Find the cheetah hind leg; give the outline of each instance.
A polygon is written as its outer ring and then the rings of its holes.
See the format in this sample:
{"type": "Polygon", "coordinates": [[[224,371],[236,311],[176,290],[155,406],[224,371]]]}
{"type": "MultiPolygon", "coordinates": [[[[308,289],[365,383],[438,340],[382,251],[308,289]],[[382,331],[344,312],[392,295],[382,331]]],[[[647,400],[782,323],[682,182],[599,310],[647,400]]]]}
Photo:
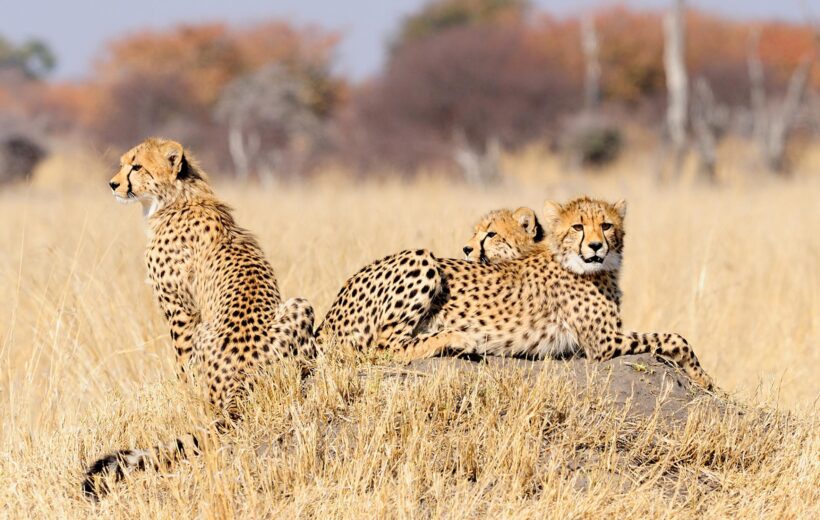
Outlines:
{"type": "Polygon", "coordinates": [[[402,343],[397,350],[395,358],[405,363],[419,359],[424,359],[437,356],[448,350],[452,350],[465,353],[470,353],[475,351],[476,343],[470,339],[468,335],[460,331],[450,331],[446,330],[433,333],[423,334],[407,340],[402,343]]]}
{"type": "Polygon", "coordinates": [[[280,305],[274,317],[274,324],[271,328],[271,336],[274,348],[285,355],[296,355],[305,359],[313,359],[317,353],[317,346],[314,331],[314,324],[315,314],[312,306],[305,298],[291,298],[280,305]]]}

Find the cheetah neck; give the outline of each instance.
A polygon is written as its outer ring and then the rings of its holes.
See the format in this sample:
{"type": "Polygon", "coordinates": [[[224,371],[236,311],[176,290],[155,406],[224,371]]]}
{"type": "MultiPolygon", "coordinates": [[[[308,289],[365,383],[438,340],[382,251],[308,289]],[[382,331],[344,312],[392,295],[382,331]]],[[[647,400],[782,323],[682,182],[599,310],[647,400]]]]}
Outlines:
{"type": "Polygon", "coordinates": [[[602,271],[587,276],[590,276],[594,285],[602,294],[609,295],[608,297],[612,299],[618,308],[620,308],[622,295],[619,284],[619,270],[614,270],[610,271],[602,271]]]}
{"type": "Polygon", "coordinates": [[[143,212],[148,224],[149,237],[167,225],[172,217],[186,211],[196,208],[198,212],[212,213],[221,220],[232,222],[229,208],[220,202],[209,185],[201,179],[182,183],[177,180],[177,185],[166,193],[150,201],[143,201],[143,212]]]}
{"type": "Polygon", "coordinates": [[[186,207],[208,205],[218,203],[212,188],[204,181],[200,179],[189,181],[178,181],[164,192],[156,195],[145,210],[146,217],[150,217],[170,211],[175,211],[186,207]]]}
{"type": "Polygon", "coordinates": [[[161,208],[161,204],[159,199],[155,197],[148,198],[144,198],[140,200],[143,210],[143,214],[144,218],[148,219],[154,214],[161,208]]]}
{"type": "Polygon", "coordinates": [[[562,262],[560,257],[556,256],[550,249],[545,248],[536,255],[547,259],[547,261],[556,265],[562,270],[581,280],[586,280],[598,287],[611,288],[620,300],[619,278],[620,276],[620,264],[618,268],[609,270],[602,270],[590,273],[578,273],[568,267],[562,262]]]}

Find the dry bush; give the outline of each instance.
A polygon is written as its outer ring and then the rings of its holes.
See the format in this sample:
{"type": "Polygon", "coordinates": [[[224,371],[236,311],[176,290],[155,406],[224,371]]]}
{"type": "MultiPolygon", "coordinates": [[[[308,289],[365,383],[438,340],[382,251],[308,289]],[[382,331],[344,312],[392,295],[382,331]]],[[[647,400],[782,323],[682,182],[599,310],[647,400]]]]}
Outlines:
{"type": "MultiPolygon", "coordinates": [[[[102,48],[92,76],[81,82],[34,81],[19,69],[0,73],[0,112],[32,122],[55,137],[77,134],[105,146],[124,148],[149,135],[171,136],[202,149],[202,155],[230,174],[229,124],[213,119],[214,105],[226,86],[271,64],[283,67],[300,83],[301,96],[320,121],[321,140],[278,129],[271,121],[234,123],[234,160],[239,126],[247,126],[249,149],[259,149],[263,170],[271,164],[293,178],[331,157],[363,171],[405,170],[453,165],[454,147],[468,149],[468,156],[491,158],[496,138],[505,149],[556,138],[560,116],[575,112],[580,106],[584,67],[578,17],[556,18],[522,0],[442,0],[431,3],[408,17],[396,35],[387,66],[368,84],[358,85],[336,74],[333,61],[340,34],[332,30],[274,20],[233,27],[218,23],[197,23],[124,35],[102,48]]],[[[693,79],[702,77],[710,83],[718,103],[733,106],[738,128],[748,135],[749,117],[742,108],[749,104],[747,53],[750,34],[760,30],[759,52],[768,90],[780,97],[794,68],[814,50],[814,33],[809,24],[774,22],[744,23],[690,10],[688,17],[687,67],[693,79]]],[[[588,13],[594,19],[600,42],[603,101],[619,107],[628,120],[656,130],[665,108],[662,57],[661,12],[615,6],[588,13]]],[[[810,108],[799,114],[805,132],[815,132],[810,108]]],[[[815,67],[809,84],[820,86],[820,67],[815,67]]]]}
{"type": "Polygon", "coordinates": [[[529,8],[528,2],[521,0],[435,0],[426,4],[417,12],[405,17],[398,32],[391,46],[394,52],[404,45],[421,40],[437,33],[457,27],[488,25],[495,25],[520,22],[524,17],[529,8]]]}
{"type": "Polygon", "coordinates": [[[24,181],[30,178],[34,169],[48,154],[45,144],[39,139],[23,134],[10,133],[6,135],[0,135],[0,184],[24,181]]]}
{"type": "Polygon", "coordinates": [[[716,383],[734,396],[725,413],[696,406],[683,428],[669,429],[658,420],[631,420],[594,389],[578,398],[559,367],[534,383],[488,371],[402,380],[390,376],[390,371],[341,354],[319,362],[314,379],[301,383],[292,364],[277,365],[247,405],[246,420],[216,448],[163,477],[151,472],[137,475],[96,507],[79,496],[83,465],[111,448],[140,445],[209,424],[200,404],[175,381],[170,337],[144,276],[145,234],[138,207],[121,207],[101,190],[80,190],[61,194],[20,188],[0,193],[0,388],[0,511],[10,517],[293,517],[564,517],[659,515],[690,517],[812,517],[820,514],[820,432],[816,407],[820,298],[817,291],[820,214],[815,209],[819,186],[815,177],[797,177],[793,183],[652,188],[646,161],[628,158],[594,178],[564,178],[542,161],[518,167],[538,170],[537,182],[511,181],[489,192],[441,182],[340,184],[268,189],[223,185],[217,189],[235,207],[238,221],[255,232],[278,273],[285,296],[307,296],[323,315],[343,280],[368,261],[407,247],[428,247],[442,256],[457,255],[475,218],[491,208],[527,205],[540,209],[543,200],[585,193],[630,201],[623,285],[625,327],[648,331],[677,331],[688,338],[716,383]]]}
{"type": "Polygon", "coordinates": [[[472,26],[450,29],[402,46],[392,58],[383,76],[357,93],[352,103],[350,120],[345,120],[354,130],[343,134],[343,146],[358,164],[365,167],[392,165],[407,169],[427,164],[450,164],[455,147],[461,140],[473,150],[483,151],[492,140],[498,140],[506,147],[512,148],[541,137],[554,126],[557,119],[580,105],[578,86],[566,78],[554,59],[528,44],[524,26],[514,24],[499,26],[472,26]]]}
{"type": "MultiPolygon", "coordinates": [[[[31,109],[58,130],[66,131],[66,120],[71,113],[76,115],[73,129],[82,131],[101,145],[124,148],[150,135],[170,136],[203,150],[203,156],[226,167],[230,165],[227,127],[213,117],[213,110],[223,89],[234,80],[274,63],[283,68],[298,81],[313,110],[318,113],[332,111],[332,102],[344,89],[344,83],[330,73],[334,50],[339,40],[335,32],[312,26],[299,26],[277,19],[238,27],[215,23],[183,25],[160,31],[145,30],[118,38],[103,49],[92,78],[80,91],[59,84],[45,90],[31,109]]],[[[261,147],[272,147],[276,141],[262,139],[261,147]]]]}

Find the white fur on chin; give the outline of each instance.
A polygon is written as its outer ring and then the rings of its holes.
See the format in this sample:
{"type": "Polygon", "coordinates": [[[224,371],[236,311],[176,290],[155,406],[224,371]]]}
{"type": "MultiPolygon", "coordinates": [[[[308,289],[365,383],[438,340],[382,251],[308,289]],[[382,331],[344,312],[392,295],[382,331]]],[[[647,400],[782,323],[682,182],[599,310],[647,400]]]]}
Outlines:
{"type": "Polygon", "coordinates": [[[135,196],[124,197],[116,193],[114,193],[115,200],[122,204],[129,204],[137,202],[141,202],[143,209],[143,216],[147,218],[154,214],[160,207],[159,201],[156,197],[150,196],[135,197],[135,196]]]}
{"type": "Polygon", "coordinates": [[[143,217],[148,218],[152,215],[159,209],[160,205],[158,199],[154,197],[147,197],[139,199],[143,207],[143,217]]]}
{"type": "Polygon", "coordinates": [[[606,271],[615,271],[619,269],[621,264],[621,255],[616,253],[611,252],[607,254],[602,263],[586,263],[579,255],[575,254],[563,257],[562,265],[568,270],[579,275],[591,274],[606,271]]]}

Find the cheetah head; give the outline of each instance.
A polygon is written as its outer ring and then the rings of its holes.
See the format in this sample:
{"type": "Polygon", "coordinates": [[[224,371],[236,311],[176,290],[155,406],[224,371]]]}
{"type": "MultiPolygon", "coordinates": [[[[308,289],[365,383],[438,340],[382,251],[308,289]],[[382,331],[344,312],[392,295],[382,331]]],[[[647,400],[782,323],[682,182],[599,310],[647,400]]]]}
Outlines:
{"type": "Polygon", "coordinates": [[[582,197],[563,204],[548,201],[545,205],[547,236],[548,243],[556,259],[568,270],[581,275],[603,271],[617,271],[621,264],[624,234],[623,224],[626,211],[626,202],[621,200],[613,204],[603,201],[582,197]]]}
{"type": "Polygon", "coordinates": [[[180,195],[185,189],[186,185],[202,179],[201,173],[189,160],[181,144],[170,140],[149,138],[122,155],[119,170],[112,178],[109,183],[115,197],[119,202],[142,202],[145,215],[149,216],[162,206],[180,195]]]}
{"type": "Polygon", "coordinates": [[[505,260],[519,258],[527,253],[537,243],[543,239],[543,230],[533,210],[522,206],[514,212],[506,209],[493,211],[485,215],[474,227],[474,234],[463,248],[466,260],[479,262],[485,264],[505,260]]]}

